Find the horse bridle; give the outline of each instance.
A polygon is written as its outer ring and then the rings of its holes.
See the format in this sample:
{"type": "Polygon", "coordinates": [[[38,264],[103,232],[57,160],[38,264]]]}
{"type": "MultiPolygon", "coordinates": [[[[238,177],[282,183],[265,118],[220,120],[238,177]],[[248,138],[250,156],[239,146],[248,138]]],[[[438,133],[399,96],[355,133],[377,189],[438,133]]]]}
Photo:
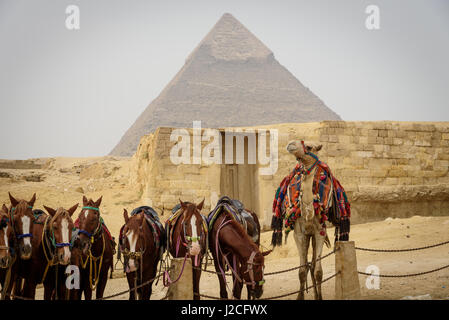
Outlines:
{"type": "MultiPolygon", "coordinates": [[[[99,216],[98,224],[93,233],[89,233],[88,231],[80,228],[78,232],[85,235],[91,240],[90,243],[93,243],[94,241],[95,236],[98,234],[100,234],[101,228],[101,220],[99,216]]],[[[93,210],[99,212],[99,208],[97,208],[89,206],[84,206],[81,211],[86,210],[93,210]]]]}
{"type": "MultiPolygon", "coordinates": [[[[32,233],[28,233],[26,234],[17,234],[15,235],[18,241],[19,240],[20,240],[27,237],[32,238],[33,236],[33,234],[32,233]]],[[[14,232],[15,231],[14,224],[14,213],[15,207],[12,207],[11,210],[11,224],[13,228],[14,232]]],[[[33,209],[33,207],[32,206],[28,206],[28,209],[33,209]]]]}
{"type": "MultiPolygon", "coordinates": [[[[129,249],[125,247],[122,252],[123,256],[129,259],[133,259],[137,260],[141,258],[145,252],[147,247],[142,245],[140,250],[139,251],[131,252],[130,249],[129,249]]],[[[138,239],[142,241],[142,243],[145,243],[144,239],[139,234],[138,239]]]]}
{"type": "MultiPolygon", "coordinates": [[[[186,241],[185,245],[187,249],[191,248],[191,247],[194,242],[198,242],[201,248],[201,244],[200,242],[203,237],[206,241],[206,247],[207,247],[207,231],[205,230],[204,229],[202,224],[201,228],[200,235],[196,237],[190,236],[187,235],[186,230],[186,223],[184,218],[182,221],[183,234],[184,238],[186,241]]],[[[204,217],[200,214],[202,223],[204,222],[204,217]]],[[[206,249],[206,254],[207,252],[207,248],[204,248],[206,249]]]]}
{"type": "MultiPolygon", "coordinates": [[[[7,216],[3,216],[0,220],[0,227],[1,229],[5,228],[10,220],[7,216]]],[[[14,249],[12,246],[8,245],[2,245],[1,247],[0,245],[0,250],[5,250],[9,251],[11,255],[13,255],[14,249]]],[[[4,267],[1,268],[7,269],[11,265],[11,261],[8,261],[7,265],[4,267]]]]}
{"type": "Polygon", "coordinates": [[[46,241],[48,244],[48,238],[47,231],[49,231],[51,232],[50,241],[54,248],[53,257],[55,256],[55,252],[57,248],[66,247],[66,246],[71,247],[72,245],[72,243],[67,243],[61,242],[63,243],[57,243],[55,238],[53,225],[51,224],[50,228],[46,228],[48,219],[49,220],[51,221],[52,218],[48,217],[47,218],[44,223],[44,228],[43,237],[45,236],[47,241],[46,241]]]}
{"type": "MultiPolygon", "coordinates": [[[[216,239],[216,252],[218,257],[218,251],[219,251],[232,272],[238,281],[242,283],[247,285],[251,285],[251,290],[255,290],[256,285],[262,286],[265,282],[262,275],[262,281],[255,281],[254,276],[254,270],[253,265],[261,265],[253,261],[258,252],[253,250],[249,258],[246,262],[247,266],[247,270],[243,273],[249,273],[250,282],[246,281],[240,277],[236,271],[236,266],[232,267],[227,257],[222,251],[218,241],[218,235],[222,228],[227,224],[232,221],[224,219],[220,225],[217,232],[216,239]]],[[[226,283],[226,278],[224,272],[220,267],[221,273],[226,283]]],[[[263,275],[263,266],[262,268],[262,273],[263,275]]]]}
{"type": "MultiPolygon", "coordinates": [[[[140,251],[131,252],[130,249],[129,249],[125,247],[122,252],[122,253],[125,258],[125,263],[127,263],[127,261],[126,260],[133,259],[137,261],[141,260],[140,261],[140,265],[141,264],[143,263],[142,258],[143,255],[146,251],[145,239],[139,235],[138,236],[138,240],[141,240],[143,244],[140,249],[140,251]]],[[[141,266],[140,270],[141,268],[140,272],[144,272],[143,271],[141,266]]],[[[123,234],[123,238],[126,238],[125,234],[124,236],[123,234]]]]}

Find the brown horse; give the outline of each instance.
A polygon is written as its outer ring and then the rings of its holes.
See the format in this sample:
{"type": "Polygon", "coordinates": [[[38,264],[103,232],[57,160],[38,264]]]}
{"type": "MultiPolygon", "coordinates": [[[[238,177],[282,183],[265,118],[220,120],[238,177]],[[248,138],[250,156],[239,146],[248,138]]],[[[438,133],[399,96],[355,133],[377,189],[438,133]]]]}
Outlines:
{"type": "MultiPolygon", "coordinates": [[[[124,264],[129,287],[130,291],[129,300],[135,300],[137,292],[139,300],[149,300],[152,293],[152,286],[156,276],[157,270],[157,266],[160,260],[163,247],[157,242],[157,238],[163,235],[163,230],[154,230],[150,226],[145,216],[145,212],[142,210],[134,214],[129,217],[127,210],[124,208],[124,215],[125,225],[122,227],[120,235],[120,243],[124,257],[124,264]]],[[[158,229],[156,225],[154,228],[158,229]]]]}
{"type": "Polygon", "coordinates": [[[260,298],[263,292],[264,276],[264,254],[261,253],[258,246],[250,238],[240,223],[238,223],[229,211],[224,210],[209,224],[209,246],[213,256],[215,268],[217,272],[220,286],[220,296],[223,300],[228,298],[226,279],[225,274],[226,266],[232,271],[233,281],[233,298],[237,299],[241,299],[241,291],[244,284],[248,285],[248,293],[249,299],[254,298],[260,298]]]}
{"type": "Polygon", "coordinates": [[[0,210],[0,281],[2,288],[2,299],[9,299],[9,296],[6,296],[7,288],[11,283],[11,272],[13,272],[12,268],[14,260],[13,252],[14,244],[14,233],[11,224],[9,213],[9,209],[4,204],[0,210]]]}
{"type": "Polygon", "coordinates": [[[204,204],[204,200],[198,205],[188,202],[183,202],[180,200],[180,213],[172,219],[167,220],[166,226],[170,231],[168,251],[174,258],[185,257],[191,257],[193,269],[193,292],[195,301],[200,299],[199,290],[199,286],[201,274],[201,265],[203,257],[207,255],[208,235],[207,225],[204,221],[205,218],[200,213],[204,204]]]}
{"type": "Polygon", "coordinates": [[[83,292],[86,300],[92,300],[92,291],[96,289],[96,298],[102,298],[108,278],[108,272],[113,263],[113,248],[110,240],[105,232],[103,224],[103,220],[100,215],[99,207],[103,198],[101,196],[95,203],[94,201],[83,196],[83,207],[75,224],[79,228],[77,238],[72,249],[72,260],[71,264],[79,267],[80,273],[80,289],[71,290],[71,297],[75,299],[80,299],[83,292]]]}
{"type": "Polygon", "coordinates": [[[10,295],[13,284],[15,286],[14,293],[15,296],[22,296],[22,279],[26,280],[29,276],[29,267],[32,250],[32,244],[31,240],[33,236],[34,220],[33,208],[36,198],[36,194],[33,194],[32,198],[28,201],[22,199],[17,201],[9,192],[9,196],[11,204],[10,211],[9,209],[11,223],[14,233],[14,250],[17,255],[17,257],[12,268],[10,288],[7,289],[6,295],[10,295]]]}
{"type": "Polygon", "coordinates": [[[65,273],[66,266],[70,263],[71,254],[70,249],[70,244],[71,236],[74,225],[71,217],[79,205],[77,204],[67,210],[62,207],[56,210],[46,206],[44,206],[49,215],[40,210],[34,210],[36,217],[34,223],[32,244],[34,249],[29,264],[28,276],[25,280],[23,292],[23,296],[34,300],[37,284],[44,283],[44,299],[46,300],[66,298],[66,291],[65,282],[66,278],[65,273]]]}

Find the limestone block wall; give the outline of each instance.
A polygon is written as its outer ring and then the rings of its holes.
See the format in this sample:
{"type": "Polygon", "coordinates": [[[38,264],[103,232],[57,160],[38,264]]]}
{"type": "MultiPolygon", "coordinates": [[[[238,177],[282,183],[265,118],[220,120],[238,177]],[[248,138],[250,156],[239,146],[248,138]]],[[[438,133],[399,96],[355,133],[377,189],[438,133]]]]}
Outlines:
{"type": "MultiPolygon", "coordinates": [[[[211,208],[211,200],[215,206],[220,190],[220,169],[218,165],[174,164],[170,159],[170,150],[177,142],[169,140],[173,128],[160,127],[156,130],[154,134],[147,135],[142,138],[134,158],[135,167],[134,174],[131,179],[132,183],[140,185],[142,200],[149,205],[162,211],[164,216],[168,215],[173,207],[181,200],[193,202],[197,204],[205,199],[204,213],[211,208]]],[[[193,144],[191,144],[191,153],[193,156],[193,144]]],[[[207,142],[202,142],[202,147],[206,146],[207,142]]],[[[187,129],[190,135],[193,129],[187,129]]]]}
{"type": "MultiPolygon", "coordinates": [[[[278,170],[274,175],[266,176],[256,175],[253,192],[257,192],[259,217],[262,225],[268,226],[271,220],[271,207],[275,191],[284,176],[292,170],[296,161],[284,148],[290,140],[299,139],[322,144],[323,148],[318,155],[322,161],[326,162],[345,188],[352,206],[352,221],[356,223],[393,217],[407,217],[415,215],[449,215],[449,122],[394,122],[386,121],[364,122],[325,121],[318,123],[301,123],[269,125],[256,128],[278,129],[278,170]]],[[[175,165],[169,160],[170,149],[176,143],[169,140],[172,128],[160,128],[153,134],[144,136],[134,157],[135,169],[131,178],[131,182],[140,186],[142,199],[148,204],[168,212],[180,200],[198,202],[205,198],[205,212],[213,207],[220,194],[220,165],[175,165]]],[[[202,142],[203,147],[209,142],[202,142]]]]}

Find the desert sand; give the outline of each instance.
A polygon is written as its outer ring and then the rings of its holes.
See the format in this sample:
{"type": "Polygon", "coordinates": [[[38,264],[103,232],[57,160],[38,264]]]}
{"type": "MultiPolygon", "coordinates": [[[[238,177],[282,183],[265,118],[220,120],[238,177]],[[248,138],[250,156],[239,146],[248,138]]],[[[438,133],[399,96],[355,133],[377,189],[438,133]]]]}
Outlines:
{"type": "MultiPolygon", "coordinates": [[[[97,158],[62,158],[38,159],[33,161],[42,165],[36,169],[0,168],[0,203],[9,204],[8,191],[18,198],[29,199],[35,191],[38,197],[34,208],[43,209],[43,204],[56,208],[60,206],[67,208],[77,203],[81,203],[83,194],[95,200],[102,195],[101,214],[112,233],[116,238],[123,221],[123,208],[130,210],[145,203],[140,202],[141,195],[138,187],[129,184],[130,171],[132,167],[132,158],[106,157],[97,158]]],[[[386,249],[398,249],[418,247],[434,244],[449,240],[449,217],[428,217],[414,216],[410,218],[399,218],[352,225],[350,237],[358,247],[386,249]]],[[[449,299],[449,267],[431,274],[406,278],[380,278],[380,289],[368,289],[365,284],[367,276],[359,275],[362,299],[398,299],[409,297],[420,299],[449,299]]],[[[376,265],[382,274],[406,274],[422,272],[449,264],[449,244],[424,250],[400,253],[376,253],[357,251],[358,270],[363,271],[370,265],[376,265]]],[[[265,273],[288,269],[300,264],[292,233],[284,246],[278,248],[266,257],[265,273]]],[[[299,290],[299,282],[297,270],[275,275],[267,276],[262,298],[267,298],[299,290]]],[[[117,270],[113,273],[116,278],[108,281],[105,293],[105,297],[129,288],[121,270],[117,270]]],[[[212,296],[218,296],[218,280],[216,275],[203,273],[200,285],[201,293],[212,296]]],[[[324,278],[334,274],[335,262],[334,255],[322,261],[324,278]]],[[[324,299],[334,299],[334,279],[322,284],[324,299]]],[[[153,289],[152,299],[162,299],[167,291],[160,281],[153,289]]],[[[264,248],[270,248],[271,232],[263,232],[261,241],[264,248]]],[[[38,288],[36,299],[42,299],[43,290],[38,288]]],[[[313,299],[313,290],[309,290],[306,299],[313,299]]],[[[113,299],[128,299],[127,293],[113,299]]],[[[327,230],[331,239],[334,231],[332,227],[327,230]]],[[[282,299],[296,299],[295,294],[282,299]]],[[[333,250],[325,247],[322,254],[333,250]]],[[[119,261],[116,268],[123,268],[119,261]]],[[[161,216],[163,221],[168,217],[161,216]]],[[[246,297],[246,292],[241,296],[246,297]]]]}

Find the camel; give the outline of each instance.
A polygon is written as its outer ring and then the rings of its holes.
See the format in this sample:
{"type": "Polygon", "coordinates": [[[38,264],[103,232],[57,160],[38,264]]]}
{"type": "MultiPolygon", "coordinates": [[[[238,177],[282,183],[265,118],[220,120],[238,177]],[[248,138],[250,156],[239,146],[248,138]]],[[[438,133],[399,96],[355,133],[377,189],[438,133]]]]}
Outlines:
{"type": "Polygon", "coordinates": [[[322,299],[321,284],[323,276],[321,261],[322,248],[325,243],[330,248],[330,243],[326,230],[326,221],[330,220],[336,228],[335,240],[344,241],[349,239],[349,228],[350,206],[343,188],[339,182],[332,174],[328,166],[318,159],[317,153],[321,150],[322,146],[295,140],[288,143],[287,151],[295,157],[298,163],[292,172],[284,178],[276,193],[275,200],[273,204],[273,218],[272,222],[273,236],[272,242],[273,246],[282,245],[282,230],[285,226],[285,242],[290,231],[294,230],[294,238],[298,249],[300,260],[299,276],[300,284],[300,291],[296,299],[303,300],[307,284],[307,274],[310,269],[314,292],[314,297],[317,301],[322,299]],[[311,264],[307,259],[309,244],[312,243],[313,254],[311,264]]]}
{"type": "Polygon", "coordinates": [[[303,165],[308,174],[304,174],[301,186],[302,194],[302,198],[300,195],[301,215],[295,222],[294,229],[294,237],[299,253],[301,269],[299,269],[300,291],[296,299],[303,300],[309,266],[313,283],[314,287],[314,296],[315,300],[322,300],[321,284],[323,273],[320,259],[322,252],[323,245],[325,242],[329,248],[330,244],[325,228],[320,221],[320,217],[315,214],[313,203],[314,197],[312,190],[312,186],[317,166],[315,164],[317,160],[307,153],[311,152],[315,154],[322,148],[321,144],[317,146],[310,144],[305,145],[305,149],[299,141],[292,141],[287,146],[287,151],[295,156],[298,162],[303,165]],[[311,240],[313,250],[312,263],[309,265],[307,260],[308,251],[311,240]]]}

